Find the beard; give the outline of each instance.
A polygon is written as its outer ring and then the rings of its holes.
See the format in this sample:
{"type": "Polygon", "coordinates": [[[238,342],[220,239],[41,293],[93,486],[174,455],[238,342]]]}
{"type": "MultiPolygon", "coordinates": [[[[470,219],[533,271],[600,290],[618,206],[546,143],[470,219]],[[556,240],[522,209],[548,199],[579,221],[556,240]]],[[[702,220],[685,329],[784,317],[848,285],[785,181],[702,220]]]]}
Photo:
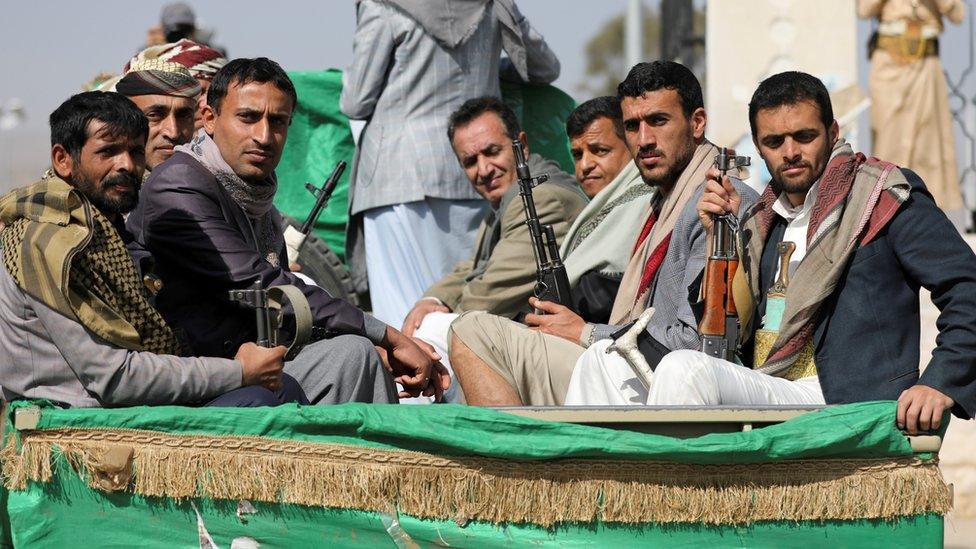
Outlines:
{"type": "Polygon", "coordinates": [[[778,168],[771,176],[770,184],[772,188],[777,194],[786,193],[794,194],[807,193],[816,181],[820,179],[824,171],[829,160],[832,147],[827,147],[822,153],[818,159],[815,159],[816,164],[803,160],[793,163],[785,163],[778,168]],[[807,168],[807,175],[800,179],[787,180],[782,173],[788,169],[802,167],[807,168]]]}
{"type": "Polygon", "coordinates": [[[126,172],[113,175],[103,179],[100,183],[93,180],[85,174],[73,182],[76,188],[85,195],[92,204],[104,214],[125,214],[131,212],[135,207],[138,201],[138,195],[141,188],[141,178],[134,173],[126,172]],[[105,190],[116,185],[124,185],[130,189],[121,193],[117,196],[110,196],[105,190]]]}
{"type": "MultiPolygon", "coordinates": [[[[644,183],[652,187],[661,187],[665,189],[673,187],[681,174],[690,162],[694,154],[696,147],[693,137],[689,132],[689,138],[682,148],[676,151],[672,161],[663,174],[657,175],[653,175],[641,173],[644,183]]],[[[654,155],[658,156],[663,160],[668,160],[668,155],[658,148],[651,151],[638,153],[638,161],[642,155],[654,155]]]]}

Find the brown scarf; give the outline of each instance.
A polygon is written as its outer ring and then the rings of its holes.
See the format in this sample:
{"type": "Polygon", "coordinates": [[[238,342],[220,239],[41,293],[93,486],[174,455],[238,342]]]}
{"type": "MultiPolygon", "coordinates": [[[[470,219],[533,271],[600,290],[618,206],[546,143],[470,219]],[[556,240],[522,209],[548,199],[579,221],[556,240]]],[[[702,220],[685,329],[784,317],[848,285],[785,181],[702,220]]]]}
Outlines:
{"type": "MultiPolygon", "coordinates": [[[[784,375],[812,337],[817,313],[823,301],[833,293],[846,267],[858,247],[868,244],[889,223],[910,193],[910,185],[894,164],[855,153],[846,142],[840,140],[835,146],[833,155],[822,176],[807,232],[807,252],[791,279],[786,295],[786,305],[778,336],[764,364],[756,366],[759,371],[776,376],[784,375]]],[[[760,297],[758,261],[776,214],[771,208],[778,195],[768,186],[760,200],[745,217],[741,225],[743,240],[739,242],[741,262],[732,284],[744,338],[752,332],[750,324],[760,297]]]]}
{"type": "Polygon", "coordinates": [[[615,299],[610,318],[610,324],[623,324],[636,320],[650,304],[655,284],[651,282],[642,288],[641,280],[650,261],[659,257],[663,260],[672,232],[683,209],[699,187],[705,180],[705,175],[719,149],[709,142],[705,141],[696,148],[691,160],[679,177],[672,191],[666,196],[661,196],[656,189],[648,203],[647,210],[643,218],[645,224],[655,213],[655,205],[660,202],[660,209],[649,233],[632,257],[625,271],[615,299]]]}
{"type": "Polygon", "coordinates": [[[0,199],[0,221],[7,225],[0,234],[4,267],[23,291],[66,317],[75,319],[100,338],[125,349],[179,355],[181,350],[180,344],[162,317],[148,301],[147,291],[120,236],[110,221],[67,183],[59,178],[53,177],[14,191],[0,199]]]}

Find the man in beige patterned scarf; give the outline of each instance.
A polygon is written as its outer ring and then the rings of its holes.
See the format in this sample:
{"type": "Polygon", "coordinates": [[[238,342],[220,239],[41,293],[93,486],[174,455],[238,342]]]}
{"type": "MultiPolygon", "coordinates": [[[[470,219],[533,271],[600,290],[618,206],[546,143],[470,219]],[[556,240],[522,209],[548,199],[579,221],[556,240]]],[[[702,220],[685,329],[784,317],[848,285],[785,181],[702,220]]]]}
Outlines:
{"type": "Polygon", "coordinates": [[[151,302],[138,265],[127,246],[132,240],[122,225],[122,216],[136,205],[144,169],[147,121],[132,103],[116,93],[86,92],[70,98],[51,115],[52,173],[33,185],[15,190],[0,199],[0,219],[6,226],[0,234],[3,264],[0,274],[0,342],[0,381],[5,399],[31,398],[48,399],[65,406],[91,407],[158,404],[273,405],[288,400],[304,400],[295,380],[282,377],[284,348],[263,349],[249,343],[240,347],[234,360],[179,356],[183,347],[151,302]]]}

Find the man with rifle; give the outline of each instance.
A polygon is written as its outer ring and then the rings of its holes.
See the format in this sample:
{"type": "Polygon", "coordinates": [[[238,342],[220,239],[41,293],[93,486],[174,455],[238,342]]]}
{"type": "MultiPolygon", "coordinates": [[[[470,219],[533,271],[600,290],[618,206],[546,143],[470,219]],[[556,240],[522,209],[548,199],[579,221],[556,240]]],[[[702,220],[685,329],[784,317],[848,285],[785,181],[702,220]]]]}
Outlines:
{"type": "MultiPolygon", "coordinates": [[[[712,405],[829,404],[873,400],[898,400],[896,423],[910,433],[939,428],[946,410],[970,419],[976,411],[976,257],[932,199],[923,182],[911,171],[855,152],[839,135],[827,90],[817,78],[797,71],[773,75],[759,84],[748,110],[754,141],[773,178],[759,202],[740,217],[738,251],[741,262],[730,284],[742,334],[738,355],[745,366],[695,351],[677,351],[666,356],[656,368],[646,400],[648,404],[712,405]],[[939,312],[937,345],[923,374],[919,372],[919,287],[928,289],[939,312]]],[[[703,226],[712,226],[714,216],[736,211],[740,195],[714,170],[698,208],[703,226]]]]}
{"type": "Polygon", "coordinates": [[[474,188],[488,203],[491,209],[481,224],[474,253],[470,260],[459,262],[451,272],[427,290],[408,315],[402,330],[434,345],[441,357],[446,358],[448,326],[458,314],[467,311],[483,311],[506,318],[519,318],[532,311],[527,301],[537,283],[537,266],[533,258],[538,252],[527,217],[527,202],[520,198],[519,174],[513,140],[518,140],[523,146],[519,153],[525,156],[525,167],[533,177],[547,174],[548,180],[532,188],[531,193],[535,221],[532,225],[543,231],[548,226],[556,240],[562,239],[587,201],[573,177],[561,171],[556,163],[529,152],[529,144],[513,110],[498,98],[486,96],[469,100],[451,115],[448,125],[448,137],[459,161],[474,188]]]}
{"type": "Polygon", "coordinates": [[[256,335],[255,311],[230,299],[230,291],[248,289],[257,278],[263,290],[276,285],[295,285],[305,296],[310,306],[315,341],[284,365],[284,371],[298,380],[313,405],[349,402],[397,402],[394,379],[403,386],[402,396],[440,393],[448,382],[432,351],[346,302],[298,279],[288,268],[280,215],[272,203],[278,185],[274,172],[281,156],[297,97],[292,81],[277,63],[265,58],[233,60],[218,71],[208,92],[203,130],[153,171],[142,192],[140,204],[126,221],[155,258],[164,286],[157,297],[157,306],[170,325],[186,334],[190,346],[198,354],[228,356],[242,341],[253,341],[256,335]]]}
{"type": "MultiPolygon", "coordinates": [[[[699,342],[693,313],[687,303],[688,272],[700,273],[705,241],[694,210],[689,208],[718,149],[704,139],[706,119],[700,85],[694,75],[682,65],[670,61],[637,64],[617,89],[623,113],[624,137],[643,180],[653,191],[647,195],[638,233],[611,312],[610,324],[589,324],[569,308],[555,303],[531,299],[531,304],[547,314],[526,316],[534,331],[499,317],[478,313],[466,313],[453,323],[450,357],[468,404],[482,405],[561,405],[567,402],[570,381],[581,357],[592,356],[597,364],[604,360],[619,361],[627,367],[621,356],[606,353],[614,333],[652,307],[657,309],[646,331],[666,350],[697,347],[699,342]]],[[[586,386],[580,394],[572,398],[585,398],[586,386]]],[[[741,189],[747,197],[751,191],[741,189]]]]}

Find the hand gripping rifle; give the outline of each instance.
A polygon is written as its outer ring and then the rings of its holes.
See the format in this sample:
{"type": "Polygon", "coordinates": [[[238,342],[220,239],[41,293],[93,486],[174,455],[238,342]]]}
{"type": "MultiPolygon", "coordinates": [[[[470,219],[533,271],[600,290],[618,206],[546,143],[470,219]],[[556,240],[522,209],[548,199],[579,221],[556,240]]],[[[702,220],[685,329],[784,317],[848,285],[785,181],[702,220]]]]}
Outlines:
{"type": "Polygon", "coordinates": [[[229,290],[229,300],[254,309],[257,331],[257,335],[255,343],[259,346],[269,348],[281,344],[279,332],[283,318],[282,308],[283,298],[287,298],[292,307],[295,318],[295,336],[289,345],[285,360],[292,359],[310,339],[312,335],[313,321],[311,311],[306,297],[297,287],[290,285],[281,285],[263,289],[259,278],[247,289],[237,289],[229,290]]]}
{"type": "Polygon", "coordinates": [[[298,231],[289,225],[285,230],[284,234],[289,264],[297,261],[302,247],[308,235],[312,230],[321,212],[327,204],[337,185],[346,167],[346,162],[340,160],[336,165],[333,172],[320,189],[309,183],[304,184],[306,188],[316,199],[314,207],[298,231]]]}
{"type": "MultiPolygon", "coordinates": [[[[736,239],[738,221],[733,213],[715,217],[712,229],[712,240],[711,253],[706,262],[704,281],[704,313],[698,329],[702,340],[702,352],[735,363],[739,336],[739,320],[732,293],[731,284],[739,263],[736,247],[736,239]]],[[[715,158],[715,162],[721,174],[720,181],[731,171],[750,164],[750,158],[745,156],[736,156],[733,150],[723,148],[715,158]]]]}
{"type": "Polygon", "coordinates": [[[561,260],[555,234],[551,225],[541,225],[535,207],[532,191],[532,187],[548,180],[548,174],[542,174],[536,177],[532,177],[524,155],[523,146],[520,140],[516,139],[513,144],[519,188],[526,215],[526,221],[532,240],[537,267],[537,278],[533,294],[538,299],[557,303],[572,309],[569,280],[565,267],[561,260]]]}

